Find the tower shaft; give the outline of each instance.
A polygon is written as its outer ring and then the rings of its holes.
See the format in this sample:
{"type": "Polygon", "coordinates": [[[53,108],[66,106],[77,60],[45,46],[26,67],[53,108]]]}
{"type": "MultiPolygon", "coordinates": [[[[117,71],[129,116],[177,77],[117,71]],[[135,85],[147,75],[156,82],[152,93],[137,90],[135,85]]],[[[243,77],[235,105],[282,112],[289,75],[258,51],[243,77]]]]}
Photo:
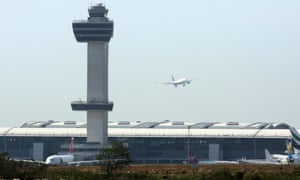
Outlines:
{"type": "Polygon", "coordinates": [[[87,101],[90,102],[107,102],[108,100],[108,44],[105,42],[88,42],[87,51],[88,53],[87,58],[88,56],[87,77],[87,101]]]}
{"type": "Polygon", "coordinates": [[[76,101],[71,103],[73,110],[87,111],[87,142],[95,142],[103,145],[107,144],[108,111],[111,111],[113,107],[113,103],[108,101],[108,45],[113,33],[113,22],[106,17],[108,10],[101,4],[94,6],[89,9],[89,16],[87,21],[77,21],[73,22],[73,29],[77,42],[87,42],[87,97],[86,101],[76,101]]]}
{"type": "MultiPolygon", "coordinates": [[[[88,58],[87,92],[87,102],[108,102],[108,44],[105,42],[88,42],[87,45],[88,58]]],[[[102,144],[107,144],[107,127],[108,115],[107,111],[103,110],[87,110],[87,142],[102,142],[102,144]]]]}

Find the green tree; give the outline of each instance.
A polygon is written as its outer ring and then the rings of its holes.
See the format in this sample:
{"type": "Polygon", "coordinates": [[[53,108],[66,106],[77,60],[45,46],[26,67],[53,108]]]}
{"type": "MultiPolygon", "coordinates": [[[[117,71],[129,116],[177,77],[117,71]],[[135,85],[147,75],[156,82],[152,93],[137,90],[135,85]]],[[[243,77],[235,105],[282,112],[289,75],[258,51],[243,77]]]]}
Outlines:
{"type": "Polygon", "coordinates": [[[47,167],[45,165],[41,165],[34,162],[31,162],[19,160],[10,159],[8,155],[8,153],[0,153],[0,179],[16,179],[14,178],[21,179],[41,179],[45,176],[47,167]]]}
{"type": "Polygon", "coordinates": [[[101,160],[101,165],[102,163],[103,167],[108,175],[112,175],[115,170],[123,168],[129,165],[130,161],[131,162],[129,154],[129,149],[120,142],[113,142],[111,147],[107,147],[100,150],[100,152],[97,156],[96,158],[99,160],[101,160]]]}

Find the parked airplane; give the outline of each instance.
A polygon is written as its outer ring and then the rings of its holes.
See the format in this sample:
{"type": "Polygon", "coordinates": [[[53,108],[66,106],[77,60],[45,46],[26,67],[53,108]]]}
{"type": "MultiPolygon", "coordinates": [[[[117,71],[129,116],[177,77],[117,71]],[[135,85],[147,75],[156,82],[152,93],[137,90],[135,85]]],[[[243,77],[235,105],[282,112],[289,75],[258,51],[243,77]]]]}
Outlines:
{"type": "Polygon", "coordinates": [[[266,155],[265,159],[247,159],[241,158],[243,159],[238,160],[239,164],[273,164],[277,165],[282,164],[287,164],[287,155],[285,155],[286,157],[277,156],[277,154],[275,157],[271,154],[270,153],[266,148],[265,150],[265,157],[266,155]]]}
{"type": "Polygon", "coordinates": [[[65,165],[69,163],[74,161],[74,157],[73,153],[74,147],[73,149],[74,145],[74,139],[72,136],[69,148],[69,154],[59,155],[51,155],[46,158],[45,164],[54,165],[65,165]]]}
{"type": "Polygon", "coordinates": [[[289,129],[292,136],[292,140],[288,142],[287,147],[286,154],[271,154],[266,148],[265,151],[266,159],[257,160],[257,159],[250,160],[242,159],[238,161],[241,163],[261,164],[287,164],[291,163],[296,164],[300,164],[300,135],[297,130],[293,127],[289,126],[291,127],[289,129]]]}
{"type": "Polygon", "coordinates": [[[287,150],[286,153],[288,154],[270,154],[269,152],[267,159],[271,159],[269,160],[280,162],[282,164],[286,164],[291,163],[296,164],[300,164],[300,157],[299,150],[296,149],[292,144],[292,142],[289,142],[287,146],[287,150]],[[293,150],[294,148],[294,152],[293,154],[293,150]]]}
{"type": "Polygon", "coordinates": [[[74,161],[74,157],[73,154],[68,154],[64,155],[52,155],[48,157],[47,158],[45,162],[45,164],[52,165],[67,165],[69,163],[74,161]]]}
{"type": "Polygon", "coordinates": [[[69,148],[69,152],[68,154],[58,155],[56,154],[48,156],[45,161],[32,160],[16,159],[13,158],[10,160],[18,162],[22,162],[34,165],[46,164],[47,165],[67,165],[72,162],[74,162],[73,148],[73,144],[74,138],[72,138],[71,141],[69,148]]]}
{"type": "Polygon", "coordinates": [[[171,76],[172,80],[171,82],[166,82],[162,84],[170,84],[175,86],[173,87],[177,87],[178,85],[182,85],[183,87],[187,84],[190,84],[190,82],[196,79],[190,79],[184,78],[176,79],[172,76],[174,75],[171,76]]]}
{"type": "Polygon", "coordinates": [[[45,162],[44,163],[44,164],[53,165],[60,165],[77,166],[81,166],[96,165],[108,163],[115,163],[127,161],[124,159],[115,159],[97,160],[88,160],[76,161],[75,162],[73,153],[74,149],[74,138],[72,138],[70,144],[69,148],[69,152],[68,154],[58,155],[52,155],[47,157],[45,162]]]}
{"type": "MultiPolygon", "coordinates": [[[[266,149],[265,148],[266,155],[266,159],[268,162],[272,162],[282,164],[287,164],[292,162],[292,161],[289,154],[292,152],[288,152],[288,154],[272,154],[266,149]]],[[[289,145],[288,146],[288,147],[292,145],[291,144],[289,145]]]]}

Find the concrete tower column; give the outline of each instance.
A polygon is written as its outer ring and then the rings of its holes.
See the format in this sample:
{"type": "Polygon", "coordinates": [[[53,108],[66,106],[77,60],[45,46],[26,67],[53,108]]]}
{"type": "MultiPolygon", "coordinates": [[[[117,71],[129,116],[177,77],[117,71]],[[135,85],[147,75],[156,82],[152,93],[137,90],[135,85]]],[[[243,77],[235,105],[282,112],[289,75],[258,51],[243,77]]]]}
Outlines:
{"type": "Polygon", "coordinates": [[[108,100],[108,43],[104,42],[88,42],[87,50],[88,54],[88,69],[87,74],[88,72],[87,79],[87,99],[88,101],[92,101],[107,102],[108,100]]]}
{"type": "Polygon", "coordinates": [[[111,111],[113,107],[113,103],[108,101],[108,44],[113,34],[113,22],[106,17],[108,11],[101,3],[95,6],[92,6],[89,10],[89,16],[87,21],[73,21],[73,29],[77,42],[87,42],[87,101],[76,101],[71,103],[73,110],[87,111],[87,142],[95,142],[103,145],[107,145],[108,111],[111,111]]]}

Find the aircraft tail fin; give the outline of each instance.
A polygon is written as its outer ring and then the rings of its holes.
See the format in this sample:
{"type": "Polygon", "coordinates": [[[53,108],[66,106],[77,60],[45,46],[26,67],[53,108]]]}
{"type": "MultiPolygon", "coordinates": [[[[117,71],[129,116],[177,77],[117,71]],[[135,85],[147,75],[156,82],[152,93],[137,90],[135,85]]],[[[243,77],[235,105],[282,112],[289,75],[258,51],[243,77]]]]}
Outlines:
{"type": "Polygon", "coordinates": [[[265,150],[265,157],[267,161],[272,161],[273,160],[272,156],[268,150],[266,148],[265,150]]]}
{"type": "Polygon", "coordinates": [[[70,143],[69,148],[69,152],[71,155],[74,151],[74,137],[72,137],[70,143]]]}
{"type": "Polygon", "coordinates": [[[300,150],[296,148],[292,149],[294,150],[294,154],[300,155],[298,154],[300,154],[300,150]]]}
{"type": "Polygon", "coordinates": [[[190,163],[198,163],[199,161],[196,156],[191,152],[193,151],[189,151],[189,159],[188,159],[190,163]]]}
{"type": "Polygon", "coordinates": [[[196,156],[191,152],[193,151],[189,151],[189,162],[192,163],[198,163],[199,161],[196,156]]]}
{"type": "Polygon", "coordinates": [[[172,81],[175,81],[175,79],[173,75],[171,75],[172,81]]]}

